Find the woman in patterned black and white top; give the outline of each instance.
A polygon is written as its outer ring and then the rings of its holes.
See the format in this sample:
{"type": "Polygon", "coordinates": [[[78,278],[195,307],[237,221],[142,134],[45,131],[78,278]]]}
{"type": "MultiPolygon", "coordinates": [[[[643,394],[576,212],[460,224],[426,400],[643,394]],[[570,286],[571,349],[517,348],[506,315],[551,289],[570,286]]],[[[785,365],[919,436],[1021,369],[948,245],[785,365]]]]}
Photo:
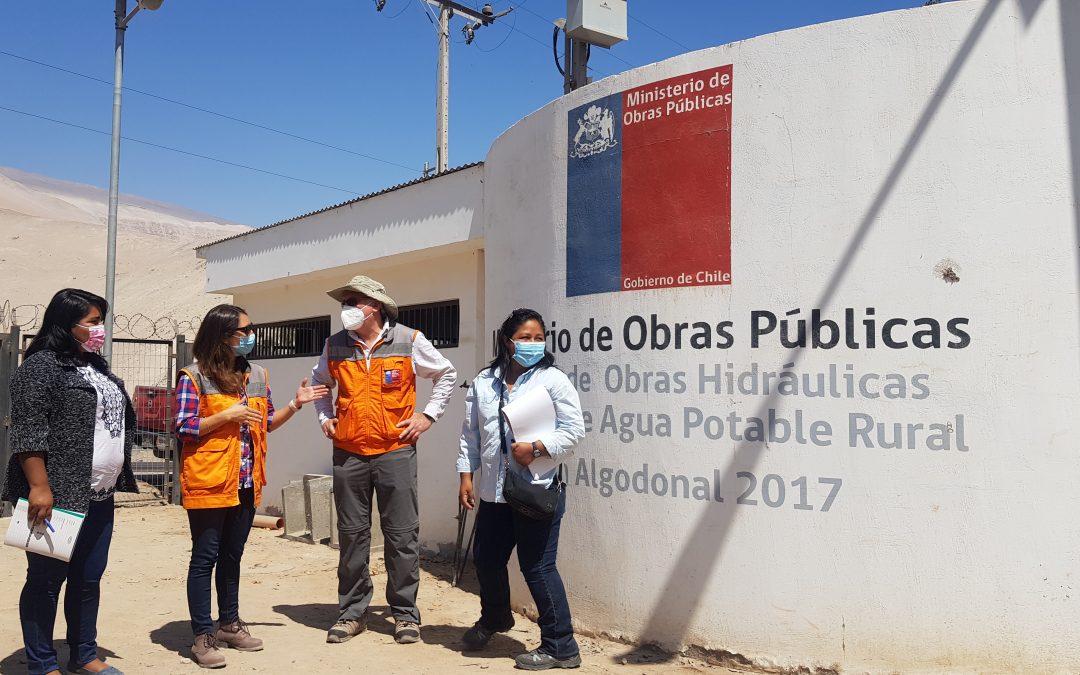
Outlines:
{"type": "Polygon", "coordinates": [[[2,498],[11,502],[24,497],[28,502],[28,519],[37,525],[48,520],[54,507],[86,514],[69,563],[29,552],[27,578],[20,599],[20,619],[29,671],[33,675],[60,672],[52,634],[61,586],[67,583],[64,605],[70,656],[67,672],[118,675],[120,671],[104,663],[97,654],[96,631],[101,579],[105,570],[113,528],[114,491],[137,492],[130,459],[136,424],[135,414],[122,381],[113,375],[104,359],[96,353],[102,346],[108,306],[104,299],[87,291],[66,289],[56,293],[45,312],[41,328],[26,351],[24,361],[12,379],[11,447],[12,451],[2,498]]]}

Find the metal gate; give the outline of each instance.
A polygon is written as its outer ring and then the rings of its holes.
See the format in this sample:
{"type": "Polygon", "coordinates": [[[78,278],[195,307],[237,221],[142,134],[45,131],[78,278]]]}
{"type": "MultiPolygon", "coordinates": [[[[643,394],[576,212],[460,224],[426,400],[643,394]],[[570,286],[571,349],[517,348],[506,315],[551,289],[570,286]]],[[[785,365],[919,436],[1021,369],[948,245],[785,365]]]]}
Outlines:
{"type": "Polygon", "coordinates": [[[176,442],[173,433],[174,384],[176,375],[176,361],[173,342],[164,340],[113,339],[111,370],[124,381],[135,410],[137,423],[135,442],[132,452],[132,467],[136,478],[158,490],[165,501],[172,501],[177,479],[177,465],[176,442]]]}
{"type": "MultiPolygon", "coordinates": [[[[178,461],[179,451],[173,430],[175,381],[178,369],[191,362],[190,346],[181,335],[175,341],[114,338],[111,370],[122,379],[135,409],[137,425],[135,443],[132,452],[132,468],[137,480],[152,486],[167,502],[180,504],[178,461]]],[[[17,328],[10,334],[0,334],[0,422],[0,459],[5,470],[11,450],[8,445],[9,383],[20,356],[34,335],[22,336],[22,349],[15,348],[19,343],[17,328]],[[9,349],[13,356],[6,359],[9,349]]]]}
{"type": "MultiPolygon", "coordinates": [[[[0,333],[0,482],[4,481],[11,452],[10,445],[10,419],[11,407],[9,382],[19,362],[19,330],[18,326],[13,326],[10,333],[0,333]]],[[[0,503],[0,518],[10,515],[10,503],[0,503]]]]}

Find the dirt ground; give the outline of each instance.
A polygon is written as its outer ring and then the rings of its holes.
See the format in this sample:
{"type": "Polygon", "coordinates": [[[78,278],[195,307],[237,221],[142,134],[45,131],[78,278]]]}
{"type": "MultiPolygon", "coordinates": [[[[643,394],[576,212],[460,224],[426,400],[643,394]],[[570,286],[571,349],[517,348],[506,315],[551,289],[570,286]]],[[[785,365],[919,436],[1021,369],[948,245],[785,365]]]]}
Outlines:
{"type": "MultiPolygon", "coordinates": [[[[393,623],[382,600],[384,579],[381,562],[376,565],[374,615],[367,632],[343,644],[325,644],[325,632],[336,617],[336,551],[328,547],[287,540],[274,531],[254,529],[246,549],[240,608],[254,635],[265,640],[266,649],[252,654],[228,650],[226,672],[293,673],[369,672],[380,673],[423,673],[514,672],[512,656],[537,646],[540,630],[529,620],[521,616],[510,633],[497,635],[483,652],[462,653],[460,637],[479,613],[474,577],[469,573],[461,589],[449,585],[450,564],[425,560],[418,602],[424,618],[421,644],[397,645],[392,638],[393,623]]],[[[108,663],[129,674],[152,672],[170,674],[205,672],[188,659],[191,642],[184,588],[190,542],[184,510],[174,505],[119,508],[98,621],[100,653],[108,663]]],[[[583,660],[579,673],[649,673],[736,672],[724,667],[579,636],[583,660]]],[[[27,672],[16,619],[25,566],[24,552],[0,545],[0,615],[6,617],[8,629],[0,632],[0,674],[27,672]]],[[[55,631],[61,665],[67,662],[63,616],[60,610],[55,631]]],[[[0,526],[6,532],[7,519],[1,519],[0,526]]]]}

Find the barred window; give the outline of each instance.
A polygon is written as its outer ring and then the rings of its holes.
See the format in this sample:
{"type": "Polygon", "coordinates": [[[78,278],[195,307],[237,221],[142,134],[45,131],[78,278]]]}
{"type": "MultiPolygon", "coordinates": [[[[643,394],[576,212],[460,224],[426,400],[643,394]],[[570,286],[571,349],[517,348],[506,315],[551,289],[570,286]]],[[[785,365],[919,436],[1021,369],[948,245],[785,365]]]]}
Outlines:
{"type": "Polygon", "coordinates": [[[453,300],[405,306],[399,307],[398,321],[402,324],[421,331],[437,349],[459,347],[460,310],[458,299],[453,300]]]}
{"type": "Polygon", "coordinates": [[[330,334],[330,316],[324,316],[255,325],[256,343],[254,350],[250,357],[252,360],[319,356],[326,340],[330,334]]]}

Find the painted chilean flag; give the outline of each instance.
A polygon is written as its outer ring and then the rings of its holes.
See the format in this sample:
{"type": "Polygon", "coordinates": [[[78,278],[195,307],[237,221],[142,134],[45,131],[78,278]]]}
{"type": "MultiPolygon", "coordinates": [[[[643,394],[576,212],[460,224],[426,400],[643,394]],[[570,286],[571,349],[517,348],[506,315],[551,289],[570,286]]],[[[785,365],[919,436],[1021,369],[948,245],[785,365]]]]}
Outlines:
{"type": "Polygon", "coordinates": [[[567,296],[653,288],[731,284],[731,119],[732,65],[727,65],[653,83],[587,103],[568,112],[567,219],[567,296]]]}

